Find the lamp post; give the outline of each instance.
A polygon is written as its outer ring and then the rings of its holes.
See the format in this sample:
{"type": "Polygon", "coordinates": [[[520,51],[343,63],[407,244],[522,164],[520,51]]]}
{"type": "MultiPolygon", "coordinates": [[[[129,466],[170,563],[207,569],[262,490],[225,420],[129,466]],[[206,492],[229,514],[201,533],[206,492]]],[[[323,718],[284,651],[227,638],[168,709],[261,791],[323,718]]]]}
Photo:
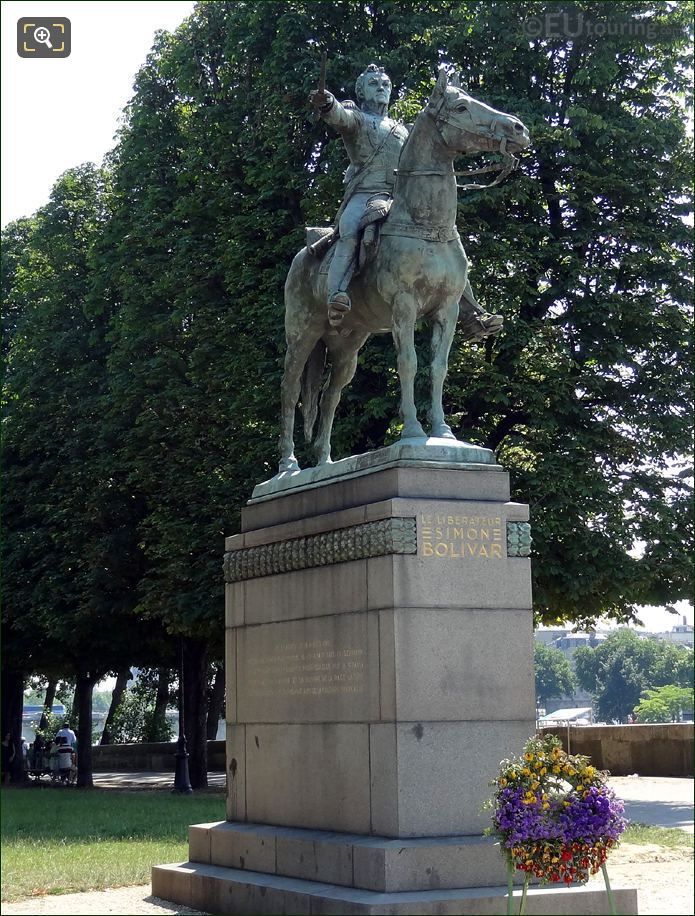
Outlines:
{"type": "Polygon", "coordinates": [[[174,782],[172,793],[191,794],[193,790],[190,783],[188,763],[188,755],[186,743],[184,716],[184,674],[183,651],[183,637],[180,637],[179,680],[179,735],[177,745],[176,760],[174,782]]]}

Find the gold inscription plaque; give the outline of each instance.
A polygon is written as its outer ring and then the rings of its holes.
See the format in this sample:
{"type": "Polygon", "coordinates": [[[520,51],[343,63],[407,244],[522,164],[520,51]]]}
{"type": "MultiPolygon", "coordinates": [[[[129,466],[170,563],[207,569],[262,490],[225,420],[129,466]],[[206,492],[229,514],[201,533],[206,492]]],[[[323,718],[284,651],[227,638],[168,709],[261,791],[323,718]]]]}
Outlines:
{"type": "Polygon", "coordinates": [[[436,514],[424,515],[420,516],[421,546],[421,556],[464,560],[469,558],[502,559],[503,529],[502,518],[495,516],[465,516],[436,514]]]}
{"type": "Polygon", "coordinates": [[[365,649],[351,646],[337,649],[330,640],[312,640],[305,641],[277,643],[270,652],[250,656],[248,660],[249,694],[255,697],[296,696],[319,696],[363,693],[365,689],[365,649]]]}

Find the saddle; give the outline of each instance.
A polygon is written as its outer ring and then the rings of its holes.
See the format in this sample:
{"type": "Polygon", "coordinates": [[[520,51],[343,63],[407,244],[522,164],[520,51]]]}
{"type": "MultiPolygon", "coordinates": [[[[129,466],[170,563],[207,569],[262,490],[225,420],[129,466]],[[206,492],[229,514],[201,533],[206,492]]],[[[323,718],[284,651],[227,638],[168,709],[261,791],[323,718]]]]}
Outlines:
{"type": "MultiPolygon", "coordinates": [[[[388,215],[393,201],[391,197],[386,197],[382,193],[369,198],[364,214],[359,221],[358,230],[361,236],[356,274],[375,258],[379,245],[381,225],[388,215]]],[[[323,259],[320,269],[320,273],[327,273],[332,257],[332,251],[325,259],[324,256],[338,239],[339,231],[337,226],[329,227],[306,227],[306,247],[313,256],[323,259]]]]}

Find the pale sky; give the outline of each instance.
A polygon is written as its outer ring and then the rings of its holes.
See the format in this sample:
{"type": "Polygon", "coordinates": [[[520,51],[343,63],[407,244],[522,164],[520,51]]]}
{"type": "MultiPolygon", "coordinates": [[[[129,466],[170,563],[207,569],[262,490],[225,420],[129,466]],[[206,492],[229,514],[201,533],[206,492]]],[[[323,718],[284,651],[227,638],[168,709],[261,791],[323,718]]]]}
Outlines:
{"type": "Polygon", "coordinates": [[[193,0],[162,0],[153,3],[148,0],[85,0],[81,2],[6,0],[0,6],[1,24],[2,116],[2,205],[0,219],[2,226],[19,217],[30,215],[47,201],[53,183],[64,170],[91,161],[100,164],[106,152],[113,147],[121,111],[131,96],[133,80],[151,47],[156,29],[174,30],[194,8],[193,0]],[[72,51],[66,59],[21,59],[16,50],[16,20],[29,16],[66,16],[72,25],[72,51]]]}

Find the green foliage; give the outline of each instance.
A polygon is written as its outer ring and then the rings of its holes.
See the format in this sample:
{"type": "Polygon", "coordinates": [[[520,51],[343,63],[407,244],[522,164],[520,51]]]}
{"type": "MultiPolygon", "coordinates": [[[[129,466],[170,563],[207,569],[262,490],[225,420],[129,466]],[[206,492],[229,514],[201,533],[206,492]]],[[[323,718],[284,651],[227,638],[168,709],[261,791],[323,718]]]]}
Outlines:
{"type": "Polygon", "coordinates": [[[170,741],[173,735],[173,729],[165,718],[157,722],[155,715],[155,704],[157,685],[149,678],[139,677],[135,684],[125,692],[115,712],[111,729],[112,743],[164,742],[170,741]]]}
{"type": "Polygon", "coordinates": [[[28,791],[2,789],[2,822],[3,900],[39,894],[60,894],[149,882],[151,866],[164,862],[185,860],[187,853],[187,825],[191,822],[210,822],[224,819],[224,798],[220,795],[197,794],[190,797],[175,797],[168,792],[99,790],[62,792],[48,787],[33,787],[28,791]]]}
{"type": "Polygon", "coordinates": [[[596,648],[583,647],[577,650],[574,656],[575,669],[578,683],[594,696],[599,717],[607,721],[625,721],[639,702],[643,691],[672,684],[682,687],[690,687],[693,677],[693,650],[651,638],[641,638],[630,630],[622,629],[612,634],[596,648]]]}
{"type": "Polygon", "coordinates": [[[571,695],[576,687],[576,681],[572,670],[572,666],[560,650],[534,642],[534,666],[536,695],[541,706],[547,705],[547,701],[553,698],[571,695]]]}
{"type": "Polygon", "coordinates": [[[680,721],[683,712],[688,711],[692,713],[694,702],[694,691],[692,687],[680,687],[672,684],[668,684],[658,688],[646,690],[634,710],[638,722],[643,723],[674,722],[680,721]]]}
{"type": "Polygon", "coordinates": [[[61,715],[56,715],[52,713],[46,713],[46,724],[45,728],[41,729],[37,727],[35,731],[35,736],[43,738],[45,747],[49,747],[58,732],[62,727],[65,721],[65,716],[61,715]]]}

